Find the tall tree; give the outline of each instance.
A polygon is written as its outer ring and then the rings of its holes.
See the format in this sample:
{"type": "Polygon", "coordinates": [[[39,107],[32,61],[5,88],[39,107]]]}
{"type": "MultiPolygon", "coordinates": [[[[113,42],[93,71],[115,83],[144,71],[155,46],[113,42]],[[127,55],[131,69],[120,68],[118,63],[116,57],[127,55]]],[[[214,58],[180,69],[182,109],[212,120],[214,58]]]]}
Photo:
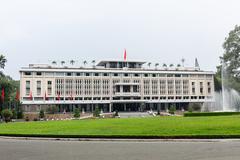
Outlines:
{"type": "Polygon", "coordinates": [[[0,55],[0,69],[4,69],[5,65],[5,64],[7,61],[7,60],[4,55],[0,55]]]}
{"type": "Polygon", "coordinates": [[[221,67],[223,64],[225,72],[228,73],[228,80],[226,85],[237,90],[238,91],[240,91],[240,84],[239,86],[240,80],[240,70],[239,72],[240,64],[240,26],[236,25],[234,29],[230,31],[223,44],[224,53],[222,57],[220,57],[221,63],[221,65],[216,68],[218,68],[217,72],[215,76],[215,82],[217,82],[217,84],[220,84],[221,79],[219,79],[220,74],[221,76],[222,67],[221,67]]]}

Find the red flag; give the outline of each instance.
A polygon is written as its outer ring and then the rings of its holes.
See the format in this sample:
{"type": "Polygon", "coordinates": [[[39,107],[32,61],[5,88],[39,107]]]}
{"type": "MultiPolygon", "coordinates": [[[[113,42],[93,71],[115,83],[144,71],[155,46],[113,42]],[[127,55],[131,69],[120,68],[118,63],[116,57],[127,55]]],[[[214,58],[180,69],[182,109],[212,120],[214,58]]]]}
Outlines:
{"type": "Polygon", "coordinates": [[[29,98],[29,100],[33,100],[32,91],[30,91],[29,98]]]}
{"type": "Polygon", "coordinates": [[[18,89],[16,92],[16,97],[15,98],[18,102],[20,99],[20,97],[18,89]]]}
{"type": "Polygon", "coordinates": [[[44,100],[48,100],[48,98],[45,90],[44,100]]]}
{"type": "Polygon", "coordinates": [[[124,60],[125,62],[127,58],[126,49],[124,51],[124,60]]]}
{"type": "Polygon", "coordinates": [[[1,93],[1,97],[2,103],[4,101],[5,95],[5,91],[3,87],[1,93]]]}
{"type": "Polygon", "coordinates": [[[60,94],[61,93],[57,92],[57,97],[58,95],[57,100],[60,101],[60,94]]]}

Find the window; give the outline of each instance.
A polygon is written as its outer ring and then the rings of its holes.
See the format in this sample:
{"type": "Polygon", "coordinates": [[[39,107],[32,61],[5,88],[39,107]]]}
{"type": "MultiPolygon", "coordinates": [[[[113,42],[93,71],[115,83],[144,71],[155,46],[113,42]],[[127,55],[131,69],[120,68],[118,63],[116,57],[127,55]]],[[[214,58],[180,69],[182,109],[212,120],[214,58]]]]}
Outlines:
{"type": "Polygon", "coordinates": [[[152,77],[156,77],[156,74],[152,74],[152,77]]]}
{"type": "Polygon", "coordinates": [[[109,74],[108,73],[104,73],[103,77],[104,76],[109,76],[109,74]]]}
{"type": "Polygon", "coordinates": [[[72,73],[69,73],[68,71],[67,76],[72,76],[72,73]]]}
{"type": "Polygon", "coordinates": [[[117,77],[118,75],[118,73],[114,73],[114,76],[117,77]]]}
{"type": "Polygon", "coordinates": [[[29,95],[30,93],[30,81],[26,81],[26,95],[29,95]]]}
{"type": "Polygon", "coordinates": [[[134,74],[134,77],[139,77],[141,75],[137,74],[134,74]]]}
{"type": "Polygon", "coordinates": [[[37,81],[37,94],[38,96],[41,95],[41,81],[37,81]]]}
{"type": "Polygon", "coordinates": [[[94,76],[99,76],[99,73],[95,73],[94,76]]]}
{"type": "Polygon", "coordinates": [[[41,76],[42,74],[42,72],[37,72],[36,74],[37,76],[41,76]]]}
{"type": "Polygon", "coordinates": [[[28,76],[31,75],[31,72],[24,72],[24,74],[28,76]]]}
{"type": "Polygon", "coordinates": [[[81,74],[80,73],[76,73],[76,76],[81,76],[81,74]]]}
{"type": "Polygon", "coordinates": [[[123,75],[126,77],[130,76],[126,73],[123,75]]]}
{"type": "Polygon", "coordinates": [[[52,93],[52,81],[48,81],[47,84],[47,89],[48,91],[47,90],[48,95],[51,95],[52,93]]]}
{"type": "Polygon", "coordinates": [[[144,77],[148,77],[148,74],[144,74],[144,77]]]}
{"type": "Polygon", "coordinates": [[[90,74],[89,73],[85,73],[85,76],[90,76],[90,74]]]}

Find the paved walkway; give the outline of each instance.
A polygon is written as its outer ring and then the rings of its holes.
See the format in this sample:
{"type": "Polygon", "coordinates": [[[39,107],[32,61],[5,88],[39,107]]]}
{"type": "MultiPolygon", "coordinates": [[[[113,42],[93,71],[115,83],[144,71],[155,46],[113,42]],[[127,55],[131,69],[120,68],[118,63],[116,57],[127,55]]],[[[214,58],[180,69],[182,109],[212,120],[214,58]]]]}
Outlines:
{"type": "Polygon", "coordinates": [[[0,159],[3,160],[81,160],[79,159],[86,160],[157,160],[240,160],[240,141],[222,140],[224,141],[192,141],[188,142],[182,141],[169,141],[171,142],[163,141],[152,142],[112,141],[114,142],[106,141],[62,141],[40,140],[28,140],[8,139],[4,139],[0,138],[0,159]]]}

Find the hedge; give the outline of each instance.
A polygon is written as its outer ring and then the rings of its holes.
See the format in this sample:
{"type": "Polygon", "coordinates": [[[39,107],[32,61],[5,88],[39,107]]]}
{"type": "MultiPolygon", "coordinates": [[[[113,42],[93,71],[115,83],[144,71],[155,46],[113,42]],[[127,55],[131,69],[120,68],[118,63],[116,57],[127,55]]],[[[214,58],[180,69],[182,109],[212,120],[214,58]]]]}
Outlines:
{"type": "Polygon", "coordinates": [[[184,117],[191,117],[206,116],[225,116],[236,115],[240,115],[240,112],[192,112],[194,113],[187,112],[189,113],[184,113],[184,117]]]}

